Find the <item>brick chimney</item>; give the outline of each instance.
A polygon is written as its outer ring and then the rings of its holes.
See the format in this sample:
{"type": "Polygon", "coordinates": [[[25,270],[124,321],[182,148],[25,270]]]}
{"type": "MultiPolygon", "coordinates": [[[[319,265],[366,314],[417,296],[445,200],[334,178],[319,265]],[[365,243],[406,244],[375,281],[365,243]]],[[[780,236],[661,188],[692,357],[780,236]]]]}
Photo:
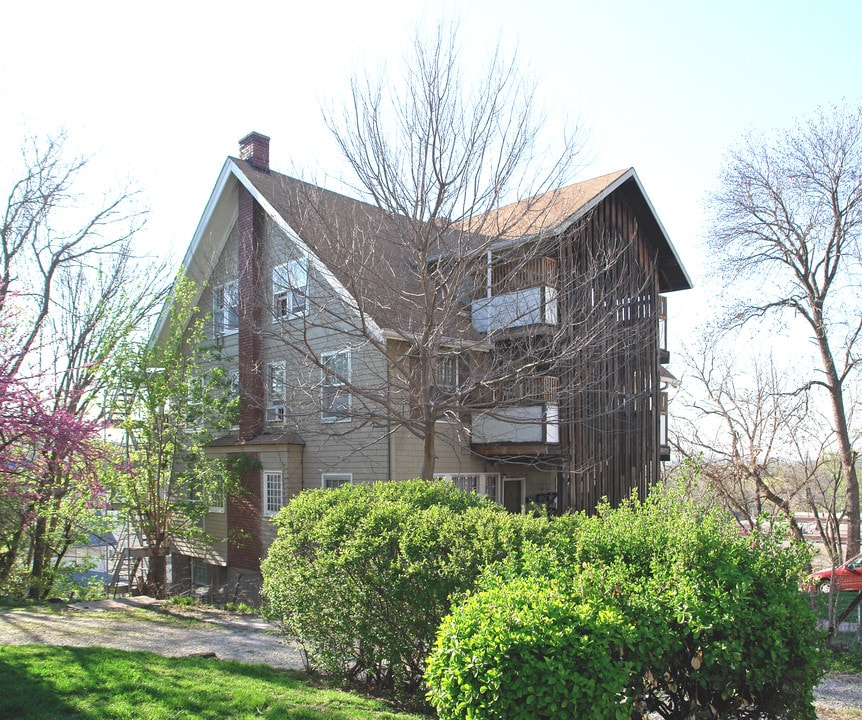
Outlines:
{"type": "MultiPolygon", "coordinates": [[[[265,400],[264,369],[261,361],[262,351],[260,331],[263,317],[260,245],[265,229],[265,221],[263,211],[246,188],[240,184],[238,198],[238,216],[237,220],[238,246],[239,311],[238,316],[238,348],[239,382],[241,395],[239,428],[241,440],[250,440],[265,430],[264,404],[265,400]]],[[[267,171],[269,166],[269,137],[253,131],[240,141],[240,157],[258,169],[267,171]]]]}
{"type": "Polygon", "coordinates": [[[269,150],[270,138],[258,132],[251,132],[239,141],[240,149],[240,158],[247,161],[253,166],[260,170],[265,171],[269,171],[269,150]]]}
{"type": "MultiPolygon", "coordinates": [[[[240,183],[238,188],[237,247],[237,268],[239,285],[238,340],[238,361],[240,396],[239,438],[243,441],[251,440],[265,430],[265,376],[262,358],[261,328],[263,317],[261,269],[261,244],[266,222],[263,211],[246,187],[240,183]]],[[[231,494],[228,499],[227,514],[228,538],[227,560],[230,567],[258,573],[262,547],[261,525],[262,511],[262,478],[259,453],[251,451],[242,454],[246,458],[240,478],[241,492],[231,494]],[[242,537],[242,541],[234,541],[233,536],[242,537]]],[[[260,170],[269,171],[269,137],[253,132],[240,140],[240,158],[260,170]]]]}

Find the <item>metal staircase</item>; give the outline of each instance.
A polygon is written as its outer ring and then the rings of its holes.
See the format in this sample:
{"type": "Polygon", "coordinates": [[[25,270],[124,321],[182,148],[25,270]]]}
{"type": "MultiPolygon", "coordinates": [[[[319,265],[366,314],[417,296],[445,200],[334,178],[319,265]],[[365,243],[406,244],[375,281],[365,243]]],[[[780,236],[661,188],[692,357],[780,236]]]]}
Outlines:
{"type": "Polygon", "coordinates": [[[109,580],[105,589],[106,594],[115,596],[126,593],[140,594],[144,586],[149,570],[149,549],[137,532],[133,532],[127,519],[122,530],[118,535],[111,562],[112,569],[109,580]]]}

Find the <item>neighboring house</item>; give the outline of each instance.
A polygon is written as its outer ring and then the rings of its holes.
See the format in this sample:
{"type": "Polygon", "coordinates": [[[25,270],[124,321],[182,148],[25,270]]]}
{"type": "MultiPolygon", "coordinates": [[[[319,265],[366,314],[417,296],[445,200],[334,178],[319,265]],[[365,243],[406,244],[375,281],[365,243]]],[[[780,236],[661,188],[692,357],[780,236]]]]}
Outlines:
{"type": "Polygon", "coordinates": [[[667,460],[667,361],[665,293],[691,288],[690,282],[633,169],[620,171],[453,224],[419,264],[400,240],[407,219],[270,170],[269,138],[254,132],[240,142],[240,158],[227,158],[184,260],[185,274],[199,285],[201,310],[212,313],[210,334],[235,375],[240,404],[238,428],[208,445],[207,453],[241,460],[243,490],[207,516],[206,529],[223,540],[200,558],[181,548],[173,556],[174,580],[219,586],[259,578],[260,561],[276,534],[270,519],[291,497],[304,489],[417,477],[430,453],[434,459],[433,475],[486,495],[513,511],[539,504],[556,511],[593,508],[603,496],[615,503],[659,480],[661,460],[667,460]],[[431,333],[416,297],[448,303],[451,316],[431,333]],[[419,429],[433,426],[436,443],[429,448],[419,429]],[[456,269],[455,257],[469,258],[469,270],[456,269]],[[423,383],[405,381],[426,368],[423,383]],[[430,422],[420,409],[434,407],[430,422]]]}

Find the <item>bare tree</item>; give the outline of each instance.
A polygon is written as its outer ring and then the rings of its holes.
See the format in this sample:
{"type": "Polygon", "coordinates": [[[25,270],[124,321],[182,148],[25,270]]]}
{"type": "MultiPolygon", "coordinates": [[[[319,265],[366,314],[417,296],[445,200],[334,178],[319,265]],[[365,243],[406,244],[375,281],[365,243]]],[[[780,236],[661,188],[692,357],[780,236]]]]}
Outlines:
{"type": "Polygon", "coordinates": [[[714,200],[715,225],[711,238],[712,248],[720,254],[728,281],[735,292],[751,291],[751,298],[740,297],[733,320],[744,323],[777,312],[804,321],[819,352],[820,364],[812,373],[808,386],[825,390],[830,405],[835,442],[845,482],[849,532],[847,552],[854,555],[860,551],[860,509],[855,450],[848,421],[852,400],[846,394],[847,383],[858,363],[858,343],[862,326],[859,295],[860,263],[859,231],[862,220],[862,110],[841,107],[819,113],[777,137],[750,134],[730,155],[714,200]]]}
{"type": "Polygon", "coordinates": [[[61,135],[41,143],[34,139],[23,148],[23,172],[11,189],[0,228],[0,311],[6,310],[11,297],[25,304],[26,332],[22,333],[17,365],[9,368],[10,374],[15,375],[33,348],[52,309],[58,276],[64,269],[97,265],[102,257],[116,252],[127,252],[128,241],[142,226],[145,214],[134,206],[134,192],[122,190],[114,196],[95,200],[83,196],[76,189],[87,166],[87,158],[67,160],[64,151],[65,136],[61,135]]]}
{"type": "Polygon", "coordinates": [[[764,516],[785,518],[798,538],[803,534],[795,518],[795,511],[806,505],[806,492],[811,476],[817,472],[823,447],[811,447],[812,430],[816,428],[806,392],[788,392],[787,388],[794,385],[786,373],[778,369],[772,355],[761,361],[756,359],[748,366],[727,354],[727,333],[713,333],[692,353],[686,354],[686,381],[677,400],[687,407],[688,413],[678,418],[675,445],[683,457],[699,458],[702,466],[701,478],[722,506],[733,513],[743,528],[750,529],[760,524],[764,516]]]}
{"type": "MultiPolygon", "coordinates": [[[[394,361],[398,383],[386,402],[385,412],[423,441],[422,478],[433,476],[437,420],[455,416],[482,381],[464,372],[472,364],[468,359],[479,344],[470,326],[465,304],[485,278],[475,262],[518,222],[523,223],[526,208],[510,218],[489,222],[491,213],[514,191],[534,197],[560,186],[571,171],[580,146],[576,137],[565,138],[561,150],[544,177],[530,177],[541,129],[532,86],[519,72],[516,58],[507,61],[498,50],[473,86],[461,74],[456,28],[438,25],[429,43],[417,38],[401,83],[391,86],[388,73],[351,81],[351,103],[340,118],[328,117],[328,124],[359,184],[357,190],[384,212],[379,216],[391,226],[387,233],[399,246],[398,267],[377,265],[381,283],[391,284],[393,278],[404,278],[398,299],[407,328],[394,361]]],[[[510,274],[525,266],[524,254],[512,259],[510,274]]],[[[539,259],[535,244],[526,255],[539,259]]],[[[364,287],[354,297],[371,297],[364,287]]],[[[522,375],[533,374],[525,366],[522,375]]]]}
{"type": "Polygon", "coordinates": [[[840,526],[847,520],[845,504],[846,494],[843,490],[840,462],[832,455],[824,453],[812,462],[799,468],[805,480],[806,501],[808,510],[812,513],[817,534],[826,550],[834,567],[842,563],[844,542],[840,526]]]}
{"type": "MultiPolygon", "coordinates": [[[[393,83],[391,74],[353,80],[351,101],[341,115],[330,114],[327,121],[356,178],[355,190],[368,204],[344,203],[341,197],[308,185],[294,190],[292,227],[324,257],[339,259],[335,272],[350,298],[336,298],[309,283],[300,301],[312,307],[301,335],[287,328],[281,338],[293,358],[309,363],[313,371],[289,391],[291,412],[321,412],[316,398],[324,397],[337,415],[339,393],[351,397],[350,419],[375,425],[383,433],[405,429],[422,443],[421,478],[433,477],[438,440],[461,440],[469,430],[518,417],[512,410],[530,400],[562,407],[585,425],[626,405],[631,409],[655,403],[657,357],[645,358],[642,372],[634,369],[609,392],[610,369],[644,357],[644,347],[655,347],[656,303],[654,259],[633,246],[634,227],[624,231],[605,218],[587,214],[571,226],[561,227],[582,201],[562,190],[575,170],[582,145],[576,133],[565,136],[551,162],[543,165],[542,119],[537,111],[534,89],[498,50],[475,86],[461,76],[456,32],[440,25],[429,42],[416,40],[401,83],[393,83]],[[320,335],[326,331],[338,332],[354,350],[374,349],[375,353],[352,355],[349,369],[321,351],[320,335]],[[383,318],[396,335],[384,333],[375,321],[383,318]],[[496,304],[492,296],[508,294],[508,305],[496,304]]],[[[327,425],[330,433],[342,430],[336,422],[327,425]]]]}

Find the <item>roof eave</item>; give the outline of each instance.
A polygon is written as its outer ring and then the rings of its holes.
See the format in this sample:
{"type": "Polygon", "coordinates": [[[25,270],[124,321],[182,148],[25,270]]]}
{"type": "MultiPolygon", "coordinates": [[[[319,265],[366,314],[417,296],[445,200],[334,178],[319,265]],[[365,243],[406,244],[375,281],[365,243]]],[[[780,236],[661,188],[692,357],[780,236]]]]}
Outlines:
{"type": "Polygon", "coordinates": [[[665,289],[664,293],[692,288],[693,284],[671,240],[647,194],[634,168],[630,167],[598,192],[558,225],[552,228],[546,228],[536,233],[519,238],[510,239],[494,245],[492,249],[496,250],[543,238],[561,235],[599,206],[600,204],[630,181],[634,182],[641,197],[654,221],[664,243],[673,261],[677,266],[683,281],[670,288],[665,289]]]}
{"type": "MultiPolygon", "coordinates": [[[[206,229],[209,225],[219,201],[233,173],[229,157],[224,163],[194,232],[192,240],[187,249],[180,266],[183,271],[187,272],[201,245],[206,229]]],[[[150,338],[151,344],[159,340],[165,331],[170,309],[173,302],[173,291],[166,299],[150,338]]],[[[202,288],[198,288],[198,294],[202,293],[202,288]]]]}
{"type": "Polygon", "coordinates": [[[689,289],[693,289],[693,283],[687,271],[682,263],[681,259],[648,196],[634,168],[631,168],[623,177],[630,176],[625,179],[632,179],[636,184],[640,193],[650,212],[674,261],[678,267],[684,283],[668,291],[675,291],[689,289]]]}

